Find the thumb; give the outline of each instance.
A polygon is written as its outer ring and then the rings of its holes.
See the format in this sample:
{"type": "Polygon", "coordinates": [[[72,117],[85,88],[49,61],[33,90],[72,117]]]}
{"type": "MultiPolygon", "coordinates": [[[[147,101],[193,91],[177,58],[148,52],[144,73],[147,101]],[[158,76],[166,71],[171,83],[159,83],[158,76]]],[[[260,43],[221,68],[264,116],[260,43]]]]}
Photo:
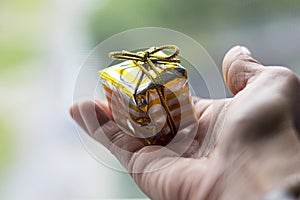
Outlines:
{"type": "Polygon", "coordinates": [[[245,88],[260,72],[264,70],[264,69],[263,65],[256,60],[251,57],[251,53],[250,52],[246,47],[240,46],[236,46],[234,47],[228,51],[224,58],[223,62],[222,71],[225,82],[228,88],[234,95],[245,88]]]}

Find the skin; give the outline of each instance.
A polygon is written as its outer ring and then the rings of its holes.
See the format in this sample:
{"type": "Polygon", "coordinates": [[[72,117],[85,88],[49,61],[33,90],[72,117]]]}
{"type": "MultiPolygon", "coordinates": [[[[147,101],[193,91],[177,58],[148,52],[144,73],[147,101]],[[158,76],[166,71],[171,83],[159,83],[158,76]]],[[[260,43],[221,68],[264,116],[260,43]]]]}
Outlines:
{"type": "Polygon", "coordinates": [[[266,67],[251,57],[250,52],[244,47],[236,46],[225,55],[222,68],[223,76],[228,89],[234,94],[233,98],[221,100],[210,100],[198,98],[194,98],[195,108],[198,119],[197,124],[197,133],[188,149],[181,155],[176,151],[185,147],[185,139],[176,142],[174,148],[167,148],[159,145],[151,146],[144,146],[142,142],[137,139],[122,132],[113,121],[111,112],[104,101],[98,100],[90,100],[75,104],[71,107],[70,112],[75,121],[92,137],[109,149],[119,160],[123,164],[142,191],[152,199],[263,199],[285,199],[279,195],[289,195],[295,199],[299,199],[300,182],[300,81],[294,73],[285,67],[270,66],[266,67]]]}

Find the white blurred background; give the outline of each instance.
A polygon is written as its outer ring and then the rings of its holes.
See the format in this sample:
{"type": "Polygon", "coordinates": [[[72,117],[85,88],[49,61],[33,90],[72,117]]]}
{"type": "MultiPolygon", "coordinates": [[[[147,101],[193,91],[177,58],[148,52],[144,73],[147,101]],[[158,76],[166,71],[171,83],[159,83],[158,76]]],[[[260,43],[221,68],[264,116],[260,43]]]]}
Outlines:
{"type": "Polygon", "coordinates": [[[86,20],[94,8],[102,9],[106,2],[84,1],[56,0],[52,1],[3,2],[0,7],[1,37],[1,46],[5,42],[7,55],[1,55],[1,59],[7,59],[10,67],[4,66],[8,63],[1,63],[3,70],[0,81],[1,101],[0,109],[1,113],[1,146],[1,160],[0,199],[79,199],[125,198],[144,197],[133,183],[127,174],[114,171],[100,164],[89,155],[80,143],[73,123],[69,116],[68,109],[72,102],[74,85],[79,68],[91,49],[87,35],[86,20]],[[11,60],[4,57],[11,56],[11,60]],[[17,53],[26,55],[14,55],[17,53]]]}

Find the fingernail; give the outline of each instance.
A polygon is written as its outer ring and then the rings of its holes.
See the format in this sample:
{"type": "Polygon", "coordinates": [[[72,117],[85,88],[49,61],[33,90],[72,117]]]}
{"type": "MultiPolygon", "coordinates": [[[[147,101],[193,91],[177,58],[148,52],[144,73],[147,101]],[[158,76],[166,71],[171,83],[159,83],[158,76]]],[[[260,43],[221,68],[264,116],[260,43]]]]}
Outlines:
{"type": "Polygon", "coordinates": [[[243,46],[240,47],[243,53],[243,54],[247,55],[251,55],[251,53],[248,48],[247,48],[243,46]]]}

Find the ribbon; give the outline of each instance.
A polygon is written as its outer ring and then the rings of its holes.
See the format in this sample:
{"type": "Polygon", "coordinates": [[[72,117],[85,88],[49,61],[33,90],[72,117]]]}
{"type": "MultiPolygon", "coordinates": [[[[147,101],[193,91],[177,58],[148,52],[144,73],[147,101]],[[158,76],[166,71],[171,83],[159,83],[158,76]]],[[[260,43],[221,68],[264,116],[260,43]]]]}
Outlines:
{"type": "Polygon", "coordinates": [[[159,72],[158,72],[154,63],[163,62],[169,62],[178,63],[181,61],[175,57],[179,54],[179,48],[174,45],[167,45],[159,47],[153,47],[145,51],[134,53],[126,51],[116,52],[112,52],[108,55],[111,59],[122,60],[131,60],[135,62],[136,66],[138,66],[143,73],[139,81],[135,90],[134,97],[136,101],[136,97],[137,91],[142,80],[144,74],[150,79],[154,86],[159,96],[161,103],[165,110],[167,114],[167,123],[170,128],[172,136],[175,136],[177,132],[177,128],[173,117],[167,104],[166,94],[163,80],[159,72]],[[141,62],[149,64],[150,68],[156,75],[159,81],[157,82],[148,71],[150,70],[146,68],[140,64],[141,62]],[[174,52],[168,55],[161,56],[156,54],[157,53],[164,50],[173,50],[174,52]]]}

